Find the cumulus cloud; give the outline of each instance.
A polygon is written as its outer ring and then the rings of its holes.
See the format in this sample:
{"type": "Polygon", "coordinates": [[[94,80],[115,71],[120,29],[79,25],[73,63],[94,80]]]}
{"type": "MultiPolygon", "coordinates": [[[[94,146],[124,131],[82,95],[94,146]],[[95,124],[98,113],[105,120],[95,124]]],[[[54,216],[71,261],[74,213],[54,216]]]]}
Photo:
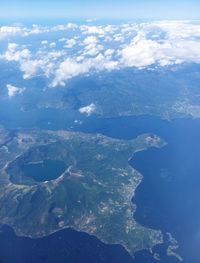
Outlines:
{"type": "Polygon", "coordinates": [[[84,50],[82,55],[87,56],[96,56],[100,51],[104,49],[104,47],[100,44],[98,44],[98,38],[94,36],[90,36],[86,37],[83,41],[84,50]]]}
{"type": "Polygon", "coordinates": [[[105,33],[104,28],[101,26],[94,26],[82,25],[81,27],[80,25],[80,30],[84,33],[82,34],[87,34],[92,35],[90,34],[104,35],[105,33]]]}
{"type": "Polygon", "coordinates": [[[61,31],[74,30],[78,28],[78,25],[74,23],[70,23],[63,25],[63,24],[55,26],[52,28],[52,31],[61,31]]]}
{"type": "Polygon", "coordinates": [[[34,24],[30,28],[22,26],[23,25],[17,26],[1,26],[0,29],[0,40],[4,38],[11,37],[18,35],[23,36],[37,35],[40,34],[53,32],[58,31],[63,31],[76,30],[78,27],[79,26],[73,23],[69,23],[64,25],[59,25],[51,27],[46,26],[42,26],[34,24]]]}
{"type": "Polygon", "coordinates": [[[104,53],[106,57],[111,58],[112,58],[112,57],[115,52],[115,50],[113,49],[107,49],[104,53]]]}
{"type": "Polygon", "coordinates": [[[47,77],[50,77],[57,68],[58,66],[58,60],[65,55],[65,51],[43,51],[39,50],[36,54],[32,54],[30,50],[26,48],[21,47],[15,43],[9,43],[6,52],[2,55],[0,55],[0,59],[5,60],[10,62],[14,61],[19,63],[19,67],[23,74],[23,79],[28,79],[34,77],[38,75],[43,75],[47,77]]]}
{"type": "Polygon", "coordinates": [[[200,46],[200,40],[188,39],[176,38],[176,42],[175,40],[169,37],[165,38],[161,40],[156,40],[148,39],[147,35],[145,31],[141,31],[134,39],[121,50],[119,52],[121,58],[121,62],[124,66],[131,67],[136,67],[141,68],[156,64],[163,66],[169,65],[178,64],[185,62],[194,63],[200,63],[200,52],[199,54],[200,46]]]}
{"type": "Polygon", "coordinates": [[[66,40],[66,44],[63,46],[66,48],[70,48],[74,47],[77,43],[77,41],[76,40],[72,38],[73,39],[68,39],[66,40]]]}
{"type": "Polygon", "coordinates": [[[156,29],[160,29],[161,31],[166,33],[166,38],[171,39],[175,39],[177,38],[182,39],[195,38],[199,38],[200,36],[200,25],[197,23],[193,23],[189,21],[156,21],[158,22],[154,22],[146,24],[145,25],[146,30],[152,31],[152,30],[156,29]]]}
{"type": "Polygon", "coordinates": [[[85,114],[89,116],[93,113],[95,112],[96,108],[95,104],[93,103],[91,103],[91,104],[80,108],[79,111],[80,113],[85,114]]]}
{"type": "Polygon", "coordinates": [[[93,36],[89,36],[85,38],[83,42],[85,45],[96,45],[98,41],[97,37],[93,36]]]}
{"type": "Polygon", "coordinates": [[[6,50],[5,54],[1,55],[1,59],[4,59],[8,61],[18,61],[18,62],[24,59],[28,59],[30,58],[30,54],[31,54],[29,50],[25,48],[25,49],[18,50],[18,44],[14,43],[9,43],[8,45],[7,52],[6,50]]]}
{"type": "Polygon", "coordinates": [[[47,45],[48,44],[48,40],[44,40],[42,41],[41,42],[42,45],[47,45]]]}
{"type": "Polygon", "coordinates": [[[127,45],[119,52],[121,59],[121,63],[129,67],[144,67],[152,64],[156,62],[156,60],[157,52],[159,48],[159,44],[151,40],[147,40],[142,32],[135,37],[131,43],[127,45]]]}
{"type": "Polygon", "coordinates": [[[1,27],[0,28],[0,39],[6,38],[7,37],[14,36],[18,34],[23,34],[24,30],[21,27],[17,26],[3,26],[1,27]]]}
{"type": "Polygon", "coordinates": [[[37,75],[39,70],[43,67],[45,66],[45,62],[46,61],[38,59],[40,60],[26,60],[21,62],[20,68],[23,73],[23,75],[24,79],[28,79],[32,77],[32,76],[36,76],[37,75]]]}
{"type": "Polygon", "coordinates": [[[8,61],[11,61],[18,62],[21,70],[24,74],[23,76],[26,80],[27,79],[33,76],[37,73],[38,69],[45,65],[45,60],[39,59],[32,59],[32,55],[29,49],[20,49],[19,45],[18,45],[15,43],[9,43],[8,46],[7,51],[6,50],[5,54],[1,55],[1,59],[8,61]]]}
{"type": "Polygon", "coordinates": [[[118,62],[109,60],[104,56],[100,54],[94,58],[84,59],[83,57],[83,61],[79,62],[73,59],[67,59],[59,65],[59,66],[55,73],[55,76],[51,85],[53,87],[55,87],[59,85],[64,86],[65,86],[65,81],[66,81],[71,78],[76,76],[81,75],[88,73],[93,70],[99,71],[106,70],[112,70],[118,67],[118,62]]]}
{"type": "Polygon", "coordinates": [[[10,97],[12,97],[18,94],[21,94],[24,90],[24,88],[20,88],[12,85],[11,84],[8,84],[6,85],[7,89],[9,98],[10,97]]]}
{"type": "Polygon", "coordinates": [[[57,87],[55,86],[60,85],[64,86],[65,85],[65,81],[69,79],[78,75],[83,74],[89,71],[90,67],[91,66],[87,63],[78,63],[72,59],[67,59],[61,63],[55,73],[55,77],[52,83],[52,87],[57,87]]]}
{"type": "Polygon", "coordinates": [[[50,48],[55,48],[56,47],[56,43],[55,42],[51,42],[49,45],[50,48]]]}
{"type": "Polygon", "coordinates": [[[156,21],[158,22],[140,23],[129,23],[117,25],[79,25],[71,23],[49,27],[34,25],[29,28],[18,26],[0,28],[0,38],[5,37],[20,35],[23,36],[23,41],[29,36],[33,34],[40,34],[45,33],[43,40],[39,43],[39,47],[32,49],[28,46],[21,46],[13,41],[9,43],[7,49],[0,55],[0,59],[18,63],[25,79],[40,75],[49,79],[50,86],[53,87],[60,85],[64,86],[67,80],[74,77],[85,74],[91,74],[95,71],[108,71],[122,69],[128,67],[144,68],[153,67],[162,67],[184,63],[200,63],[200,24],[187,21],[156,21]],[[47,33],[51,36],[53,31],[53,35],[52,42],[48,42],[47,33]],[[59,31],[59,35],[54,33],[59,31]]]}

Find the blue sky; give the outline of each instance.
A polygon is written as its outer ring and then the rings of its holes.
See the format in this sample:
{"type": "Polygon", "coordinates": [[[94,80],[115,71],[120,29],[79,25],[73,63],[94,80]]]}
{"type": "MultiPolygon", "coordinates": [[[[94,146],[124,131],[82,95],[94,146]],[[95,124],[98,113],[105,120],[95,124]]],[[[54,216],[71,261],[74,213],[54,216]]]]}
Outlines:
{"type": "Polygon", "coordinates": [[[72,18],[98,18],[141,19],[200,19],[200,0],[126,0],[52,0],[0,0],[0,18],[72,18]]]}

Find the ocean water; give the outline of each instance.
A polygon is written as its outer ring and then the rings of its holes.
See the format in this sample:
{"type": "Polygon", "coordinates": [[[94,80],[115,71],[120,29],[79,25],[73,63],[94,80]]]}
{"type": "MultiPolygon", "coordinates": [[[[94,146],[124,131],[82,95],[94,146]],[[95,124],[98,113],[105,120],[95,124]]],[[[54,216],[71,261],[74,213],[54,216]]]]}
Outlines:
{"type": "MultiPolygon", "coordinates": [[[[136,194],[133,200],[137,206],[135,217],[138,222],[143,225],[149,227],[162,230],[165,237],[165,244],[154,247],[153,251],[160,254],[160,263],[172,263],[179,262],[177,258],[173,256],[169,257],[166,254],[166,249],[169,244],[166,233],[169,232],[178,241],[179,247],[177,251],[183,258],[185,263],[195,263],[200,262],[200,211],[199,207],[200,201],[200,120],[184,119],[179,119],[168,122],[155,117],[147,116],[142,116],[138,117],[125,117],[110,119],[104,119],[92,117],[86,119],[83,125],[77,125],[72,129],[91,133],[101,133],[111,137],[125,139],[129,140],[143,133],[154,133],[166,140],[167,145],[161,149],[156,149],[152,148],[146,151],[137,153],[130,162],[131,165],[143,174],[143,181],[137,189],[136,194]]],[[[63,230],[50,236],[39,239],[35,239],[16,237],[13,231],[4,225],[0,233],[0,262],[39,262],[100,263],[114,263],[118,262],[131,263],[153,263],[157,262],[149,251],[141,251],[136,254],[133,260],[124,249],[120,246],[105,245],[94,237],[71,230],[63,230]]],[[[58,127],[62,128],[61,122],[58,127]]]]}
{"type": "Polygon", "coordinates": [[[200,211],[199,207],[200,203],[200,120],[177,120],[168,125],[165,129],[155,131],[168,142],[167,146],[161,149],[149,149],[148,151],[137,153],[131,162],[134,167],[143,174],[144,180],[137,190],[134,201],[137,205],[137,209],[135,217],[141,224],[155,228],[159,228],[166,232],[170,232],[177,240],[180,247],[178,251],[180,255],[184,258],[184,262],[190,262],[195,263],[200,262],[200,211]]]}

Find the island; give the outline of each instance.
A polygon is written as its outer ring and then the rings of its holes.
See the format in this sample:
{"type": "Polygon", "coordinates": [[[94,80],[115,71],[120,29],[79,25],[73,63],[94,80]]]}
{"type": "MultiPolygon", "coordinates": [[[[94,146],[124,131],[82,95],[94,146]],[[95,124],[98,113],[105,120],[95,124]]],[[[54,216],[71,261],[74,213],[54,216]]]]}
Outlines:
{"type": "Polygon", "coordinates": [[[162,147],[166,144],[161,138],[151,134],[144,134],[132,140],[120,140],[111,138],[98,134],[86,134],[78,132],[37,130],[32,129],[26,130],[6,130],[1,126],[0,133],[1,137],[0,144],[0,224],[6,224],[13,228],[17,235],[35,238],[46,236],[65,228],[72,228],[77,231],[81,231],[94,236],[106,244],[121,244],[133,257],[135,252],[144,249],[150,249],[154,246],[163,242],[163,237],[161,231],[147,228],[142,226],[135,221],[134,216],[136,206],[132,201],[136,189],[142,180],[142,175],[129,165],[129,161],[136,152],[145,150],[151,147],[162,147]]]}

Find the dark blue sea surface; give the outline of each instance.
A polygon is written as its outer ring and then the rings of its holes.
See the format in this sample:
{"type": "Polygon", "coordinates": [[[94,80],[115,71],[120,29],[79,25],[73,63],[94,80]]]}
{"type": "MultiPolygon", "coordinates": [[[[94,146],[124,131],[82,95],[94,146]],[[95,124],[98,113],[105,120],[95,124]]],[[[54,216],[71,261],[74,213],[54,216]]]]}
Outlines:
{"type": "Polygon", "coordinates": [[[142,173],[144,177],[142,184],[137,189],[134,201],[137,205],[137,210],[135,217],[142,225],[149,226],[153,228],[160,228],[164,232],[170,232],[177,240],[180,247],[179,251],[180,255],[184,258],[184,262],[190,262],[195,263],[200,262],[200,172],[200,120],[182,120],[174,121],[161,130],[155,132],[167,141],[168,145],[161,149],[151,149],[136,154],[131,163],[134,167],[142,173]]]}
{"type": "MultiPolygon", "coordinates": [[[[160,149],[151,148],[151,149],[137,153],[130,162],[131,165],[143,174],[143,181],[137,189],[133,202],[138,206],[134,216],[139,223],[147,227],[157,229],[161,229],[165,237],[165,244],[154,247],[153,252],[160,253],[161,263],[172,263],[179,262],[177,258],[173,256],[170,257],[166,255],[166,249],[170,242],[167,239],[166,232],[170,232],[174,238],[178,241],[179,247],[177,251],[183,258],[185,263],[200,263],[200,120],[184,119],[179,119],[168,122],[152,116],[140,116],[136,117],[124,117],[112,119],[103,119],[94,117],[86,118],[83,124],[74,126],[73,130],[92,133],[101,133],[111,137],[125,139],[129,140],[143,133],[151,133],[156,134],[161,137],[167,142],[166,146],[160,149]]],[[[120,246],[105,245],[95,238],[83,233],[79,233],[72,230],[63,230],[50,236],[39,239],[35,239],[16,237],[13,231],[4,225],[0,234],[0,262],[21,262],[39,262],[100,263],[115,263],[120,262],[129,263],[153,263],[158,262],[153,257],[151,253],[147,251],[141,251],[136,254],[133,260],[124,249],[120,246]]],[[[66,128],[66,124],[58,123],[56,124],[58,129],[66,128]]],[[[22,122],[16,127],[27,128],[22,122]]],[[[9,127],[13,126],[9,122],[9,127]]],[[[42,126],[47,129],[44,124],[42,126]]]]}

